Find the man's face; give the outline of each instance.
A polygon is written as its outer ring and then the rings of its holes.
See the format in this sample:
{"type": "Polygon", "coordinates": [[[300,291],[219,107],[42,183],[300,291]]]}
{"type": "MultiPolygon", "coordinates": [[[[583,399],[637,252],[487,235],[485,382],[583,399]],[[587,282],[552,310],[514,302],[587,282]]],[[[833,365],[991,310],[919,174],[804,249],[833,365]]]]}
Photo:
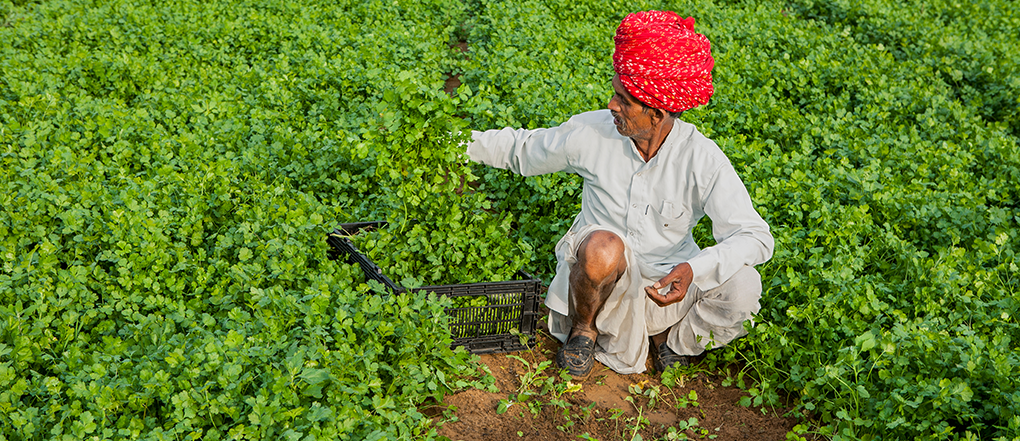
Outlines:
{"type": "Polygon", "coordinates": [[[614,75],[612,82],[614,93],[607,106],[614,117],[614,123],[621,136],[644,138],[654,128],[652,118],[653,112],[648,111],[640,102],[629,93],[623,85],[618,75],[614,75]]]}

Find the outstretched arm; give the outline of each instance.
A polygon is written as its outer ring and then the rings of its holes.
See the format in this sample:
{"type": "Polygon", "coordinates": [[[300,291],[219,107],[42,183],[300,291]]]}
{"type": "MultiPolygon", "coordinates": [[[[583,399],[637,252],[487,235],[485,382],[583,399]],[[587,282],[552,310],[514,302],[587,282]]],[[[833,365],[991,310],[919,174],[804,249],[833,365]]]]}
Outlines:
{"type": "Polygon", "coordinates": [[[559,127],[533,130],[508,128],[472,133],[473,141],[467,146],[467,154],[472,161],[504,169],[508,169],[515,173],[526,176],[531,176],[568,170],[570,159],[568,138],[571,128],[569,121],[559,127]]]}

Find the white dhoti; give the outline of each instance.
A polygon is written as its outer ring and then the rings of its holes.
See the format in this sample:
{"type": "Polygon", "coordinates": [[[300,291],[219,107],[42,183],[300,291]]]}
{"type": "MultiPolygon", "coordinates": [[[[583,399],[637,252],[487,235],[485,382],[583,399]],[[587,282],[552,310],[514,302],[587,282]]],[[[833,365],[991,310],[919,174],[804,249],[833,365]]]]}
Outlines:
{"type": "Polygon", "coordinates": [[[760,275],[751,266],[745,266],[718,287],[705,291],[692,283],[683,301],[661,308],[648,298],[643,288],[652,285],[667,274],[637,260],[625,235],[611,229],[596,225],[587,225],[565,235],[556,247],[557,272],[549,288],[545,304],[550,308],[549,323],[550,333],[561,341],[565,341],[572,327],[570,317],[573,305],[569,302],[569,280],[570,268],[576,261],[577,250],[583,240],[594,231],[603,230],[612,232],[624,240],[627,268],[597,316],[595,324],[599,334],[596,340],[596,359],[619,374],[643,373],[649,350],[649,336],[661,333],[672,326],[666,344],[679,355],[697,355],[712,347],[718,347],[747,334],[742,324],[758,313],[761,288],[760,275]]]}

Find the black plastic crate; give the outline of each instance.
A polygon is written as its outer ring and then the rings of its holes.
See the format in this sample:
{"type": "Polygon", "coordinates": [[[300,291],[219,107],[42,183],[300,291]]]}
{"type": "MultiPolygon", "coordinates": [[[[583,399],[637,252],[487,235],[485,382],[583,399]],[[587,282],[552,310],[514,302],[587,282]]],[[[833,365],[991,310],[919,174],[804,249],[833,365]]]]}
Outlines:
{"type": "MultiPolygon", "coordinates": [[[[521,270],[514,281],[428,286],[417,288],[411,291],[425,291],[455,298],[486,298],[485,306],[456,307],[445,310],[450,317],[451,333],[454,339],[453,346],[463,346],[474,354],[514,352],[529,349],[521,344],[520,336],[509,333],[513,328],[528,337],[528,346],[534,345],[537,320],[540,315],[538,308],[541,282],[521,270]]],[[[395,293],[408,291],[388,278],[378,266],[358,250],[348,237],[365,228],[373,228],[386,224],[382,221],[342,224],[328,236],[327,241],[334,250],[334,259],[343,255],[348,263],[360,265],[367,278],[378,281],[395,293]]]]}

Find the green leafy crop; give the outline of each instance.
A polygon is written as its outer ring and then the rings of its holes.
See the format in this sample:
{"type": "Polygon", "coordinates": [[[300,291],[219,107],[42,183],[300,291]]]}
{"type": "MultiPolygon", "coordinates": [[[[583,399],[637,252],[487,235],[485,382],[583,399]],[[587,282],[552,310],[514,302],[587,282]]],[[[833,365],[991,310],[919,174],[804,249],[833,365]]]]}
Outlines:
{"type": "Polygon", "coordinates": [[[374,157],[359,156],[360,125],[402,70],[414,69],[421,84],[439,83],[448,62],[447,44],[462,7],[454,3],[333,2],[326,4],[176,1],[159,3],[53,1],[0,7],[0,320],[0,439],[391,439],[434,435],[430,421],[415,406],[463,385],[472,372],[466,352],[452,350],[445,300],[418,294],[392,296],[364,282],[359,270],[327,259],[325,233],[351,210],[389,209],[370,195],[388,182],[374,179],[374,157]],[[351,30],[377,27],[375,34],[351,30]]]}
{"type": "Polygon", "coordinates": [[[388,220],[388,226],[359,238],[359,247],[395,279],[421,285],[507,280],[523,268],[548,280],[555,269],[552,248],[579,209],[581,178],[562,174],[525,178],[467,163],[462,154],[471,129],[554,126],[579,112],[603,108],[610,95],[612,34],[625,13],[663,8],[691,16],[713,43],[715,94],[708,105],[682,115],[725,150],[777,240],[775,256],[763,266],[762,312],[747,337],[708,356],[709,363],[741,362],[750,404],[771,404],[790,396],[812,431],[838,439],[1011,439],[1020,436],[1020,340],[1018,83],[1016,41],[1020,19],[1010,1],[847,0],[638,2],[438,0],[303,2],[175,0],[155,3],[54,0],[0,3],[0,439],[372,439],[435,438],[431,422],[416,406],[475,380],[467,353],[450,350],[449,300],[421,294],[389,295],[354,268],[328,259],[325,235],[341,222],[388,220]],[[442,89],[452,74],[464,84],[449,94],[442,89]]]}

